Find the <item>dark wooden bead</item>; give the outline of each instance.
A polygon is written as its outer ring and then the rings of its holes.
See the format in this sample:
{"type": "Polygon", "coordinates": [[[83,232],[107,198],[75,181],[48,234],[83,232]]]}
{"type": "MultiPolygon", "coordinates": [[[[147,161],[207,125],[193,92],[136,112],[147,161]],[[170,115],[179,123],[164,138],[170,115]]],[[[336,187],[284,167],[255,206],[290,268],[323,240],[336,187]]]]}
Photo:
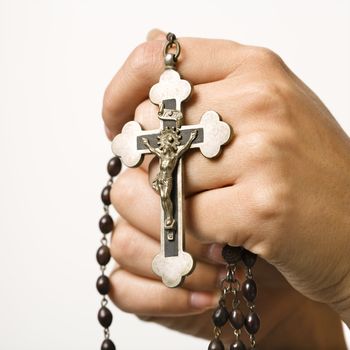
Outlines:
{"type": "Polygon", "coordinates": [[[248,333],[252,334],[256,334],[260,327],[260,320],[258,316],[255,312],[251,312],[246,316],[245,321],[245,327],[248,333]]]}
{"type": "Polygon", "coordinates": [[[176,40],[177,39],[175,34],[174,34],[170,32],[168,33],[167,33],[166,37],[167,41],[172,42],[176,40]]]}
{"type": "Polygon", "coordinates": [[[222,250],[222,255],[225,261],[229,264],[234,264],[240,261],[241,260],[242,248],[243,247],[236,247],[228,245],[225,245],[222,250]]]}
{"type": "Polygon", "coordinates": [[[96,259],[99,264],[103,266],[107,265],[110,260],[111,256],[109,247],[105,245],[103,245],[99,247],[96,254],[96,259]]]}
{"type": "Polygon", "coordinates": [[[114,157],[108,162],[107,169],[108,172],[111,177],[117,176],[121,170],[121,162],[118,156],[114,157]]]}
{"type": "Polygon", "coordinates": [[[230,350],[246,350],[246,348],[244,344],[241,340],[237,340],[237,341],[232,344],[231,343],[230,350]]]}
{"type": "Polygon", "coordinates": [[[242,291],[243,295],[247,301],[254,301],[257,295],[257,288],[256,284],[254,280],[249,278],[243,282],[242,287],[242,291]]]}
{"type": "Polygon", "coordinates": [[[242,256],[243,263],[249,268],[250,268],[255,264],[257,257],[257,255],[245,249],[243,249],[242,256]]]}
{"type": "Polygon", "coordinates": [[[99,223],[99,227],[101,231],[101,232],[106,234],[112,231],[114,226],[112,217],[108,214],[106,214],[100,219],[99,223]]]}
{"type": "Polygon", "coordinates": [[[214,312],[212,316],[212,320],[215,326],[220,327],[224,326],[228,320],[229,314],[225,306],[219,306],[214,312]]]}
{"type": "Polygon", "coordinates": [[[104,328],[108,328],[111,325],[113,317],[111,312],[107,307],[103,306],[104,307],[101,307],[98,313],[98,318],[99,322],[104,328]]]}
{"type": "Polygon", "coordinates": [[[101,198],[102,202],[106,205],[110,205],[111,204],[110,195],[111,187],[109,184],[108,186],[104,187],[101,193],[101,198]]]}
{"type": "Polygon", "coordinates": [[[223,343],[218,339],[215,339],[211,341],[208,347],[208,350],[225,350],[223,343]]]}
{"type": "Polygon", "coordinates": [[[110,281],[108,277],[104,275],[100,275],[102,276],[99,276],[96,282],[96,287],[98,291],[101,295],[107,295],[110,290],[110,281]]]}
{"type": "Polygon", "coordinates": [[[241,329],[243,327],[244,323],[244,316],[241,310],[237,308],[235,308],[230,312],[229,316],[229,320],[233,328],[237,329],[241,329]]]}
{"type": "Polygon", "coordinates": [[[115,344],[114,344],[112,340],[109,339],[105,339],[102,344],[101,346],[101,350],[116,350],[115,344]]]}

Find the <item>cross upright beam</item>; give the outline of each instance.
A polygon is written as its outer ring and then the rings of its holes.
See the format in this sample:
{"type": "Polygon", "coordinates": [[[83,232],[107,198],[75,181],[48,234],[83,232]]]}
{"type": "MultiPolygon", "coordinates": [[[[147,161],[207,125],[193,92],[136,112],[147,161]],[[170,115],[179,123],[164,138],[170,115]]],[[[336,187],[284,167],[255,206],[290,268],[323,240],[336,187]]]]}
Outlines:
{"type": "Polygon", "coordinates": [[[191,85],[185,80],[181,79],[179,74],[174,68],[167,68],[160,77],[160,81],[150,89],[150,100],[159,106],[160,129],[145,131],[137,122],[131,121],[124,125],[121,133],[115,137],[112,143],[113,152],[118,155],[126,166],[135,167],[142,163],[143,155],[151,153],[157,156],[159,160],[159,172],[152,186],[160,196],[161,204],[161,215],[160,252],[154,259],[152,265],[153,271],[162,278],[163,283],[169,287],[175,287],[181,284],[185,276],[191,272],[194,264],[191,255],[184,251],[183,192],[183,155],[189,148],[198,148],[205,157],[211,158],[218,155],[222,146],[229,141],[231,134],[229,125],[221,121],[219,115],[213,111],[206,112],[202,117],[199,124],[193,125],[183,125],[183,116],[181,110],[181,103],[188,98],[191,92],[191,85]]]}

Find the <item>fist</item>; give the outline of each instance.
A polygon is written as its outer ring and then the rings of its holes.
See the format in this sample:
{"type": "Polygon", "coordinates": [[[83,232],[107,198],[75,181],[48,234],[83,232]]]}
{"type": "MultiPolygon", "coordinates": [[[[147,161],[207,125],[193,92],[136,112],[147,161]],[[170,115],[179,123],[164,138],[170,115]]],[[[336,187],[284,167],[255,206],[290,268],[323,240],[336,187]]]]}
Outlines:
{"type": "MultiPolygon", "coordinates": [[[[317,302],[327,303],[340,313],[350,310],[350,266],[348,254],[350,247],[350,218],[348,214],[350,199],[350,140],[318,97],[299,79],[292,73],[280,57],[268,49],[241,45],[232,41],[181,38],[182,51],[177,68],[194,85],[193,98],[186,103],[185,118],[187,124],[197,124],[202,114],[208,110],[215,110],[234,129],[234,138],[224,149],[220,157],[214,160],[207,159],[198,152],[188,152],[185,163],[186,184],[186,232],[195,242],[200,252],[209,243],[239,245],[257,254],[275,268],[296,291],[317,302]]],[[[157,109],[147,98],[149,89],[158,79],[163,69],[162,51],[165,40],[154,40],[138,47],[112,81],[105,93],[103,114],[110,139],[120,131],[123,124],[134,117],[146,129],[158,128],[157,109]]],[[[151,184],[158,171],[158,164],[148,157],[139,169],[129,169],[119,176],[113,188],[113,203],[123,219],[139,231],[155,238],[159,231],[159,197],[143,190],[146,175],[151,184]]],[[[218,261],[218,249],[207,249],[208,254],[202,260],[218,261]]],[[[117,260],[124,255],[119,251],[117,260]]]]}

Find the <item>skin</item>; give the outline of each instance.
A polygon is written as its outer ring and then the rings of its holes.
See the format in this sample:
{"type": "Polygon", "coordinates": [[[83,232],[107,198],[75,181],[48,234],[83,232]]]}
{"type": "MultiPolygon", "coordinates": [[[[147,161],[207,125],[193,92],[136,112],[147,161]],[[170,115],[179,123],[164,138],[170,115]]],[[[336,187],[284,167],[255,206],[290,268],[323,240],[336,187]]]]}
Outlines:
{"type": "MultiPolygon", "coordinates": [[[[160,209],[159,196],[150,186],[158,171],[158,164],[148,156],[140,168],[128,169],[118,176],[112,190],[112,203],[120,215],[112,237],[111,252],[118,265],[110,277],[113,287],[110,296],[116,305],[125,311],[133,313],[145,320],[157,322],[173,329],[207,339],[212,338],[211,312],[218,300],[217,284],[224,271],[220,251],[222,244],[240,245],[260,256],[253,271],[258,287],[257,309],[262,321],[256,340],[260,349],[346,349],[341,328],[341,318],[350,326],[350,217],[348,213],[350,200],[350,140],[318,97],[299,79],[289,69],[279,56],[268,49],[242,45],[232,41],[189,38],[179,38],[183,50],[178,63],[179,72],[194,85],[193,97],[183,106],[186,124],[196,124],[206,110],[216,110],[233,128],[235,136],[218,159],[208,160],[198,152],[188,151],[185,156],[186,226],[186,249],[197,261],[196,269],[180,289],[167,289],[152,272],[150,263],[159,250],[160,209]]],[[[146,129],[158,128],[157,109],[148,99],[149,88],[157,82],[163,69],[162,52],[165,35],[155,29],[149,35],[149,40],[134,50],[108,86],[104,96],[103,113],[107,136],[111,139],[120,131],[125,122],[135,119],[146,129]]],[[[223,340],[228,344],[232,339],[232,334],[223,333],[223,340]]],[[[238,269],[238,278],[244,281],[244,272],[238,269]]]]}

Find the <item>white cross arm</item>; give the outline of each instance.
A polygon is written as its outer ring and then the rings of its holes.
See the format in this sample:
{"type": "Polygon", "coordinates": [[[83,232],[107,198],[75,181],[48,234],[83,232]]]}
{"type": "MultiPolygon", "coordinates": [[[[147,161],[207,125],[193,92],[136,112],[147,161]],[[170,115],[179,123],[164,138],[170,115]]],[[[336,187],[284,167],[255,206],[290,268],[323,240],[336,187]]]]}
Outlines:
{"type": "Polygon", "coordinates": [[[201,153],[208,158],[212,158],[216,156],[220,153],[221,146],[229,142],[231,137],[232,133],[231,127],[226,123],[220,120],[220,117],[218,113],[214,111],[207,111],[202,117],[199,124],[193,125],[188,125],[181,127],[181,130],[192,129],[203,129],[203,136],[202,141],[198,142],[193,142],[190,148],[200,148],[201,153]]]}
{"type": "Polygon", "coordinates": [[[141,125],[134,121],[130,121],[123,126],[122,132],[115,137],[112,142],[112,151],[115,155],[120,157],[121,161],[128,167],[135,167],[139,165],[142,161],[144,154],[147,154],[151,152],[146,148],[138,149],[137,141],[138,137],[143,136],[147,136],[152,134],[159,133],[159,129],[155,130],[142,130],[141,125]]]}

